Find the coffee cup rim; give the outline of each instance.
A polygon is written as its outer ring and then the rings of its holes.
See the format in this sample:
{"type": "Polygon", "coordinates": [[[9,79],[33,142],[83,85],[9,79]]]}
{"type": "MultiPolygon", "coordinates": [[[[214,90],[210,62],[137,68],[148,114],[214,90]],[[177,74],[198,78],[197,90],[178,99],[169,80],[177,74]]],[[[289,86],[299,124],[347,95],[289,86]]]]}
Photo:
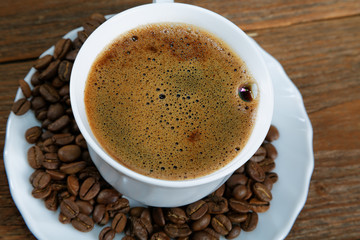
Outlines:
{"type": "MultiPolygon", "coordinates": [[[[115,15],[94,31],[84,43],[77,56],[74,63],[71,75],[70,88],[70,97],[72,105],[74,117],[82,134],[90,147],[99,155],[101,159],[121,173],[129,177],[148,184],[156,186],[176,188],[190,187],[197,186],[211,182],[227,176],[234,172],[237,168],[244,164],[252,155],[261,144],[266,135],[268,129],[272,118],[273,106],[274,98],[270,76],[264,61],[260,53],[255,45],[247,36],[243,31],[230,21],[218,14],[209,10],[193,5],[181,3],[163,3],[159,4],[151,3],[132,8],[115,15]],[[263,75],[267,82],[266,87],[269,92],[269,96],[267,96],[267,105],[266,116],[259,120],[257,116],[251,136],[254,134],[255,127],[259,128],[258,125],[261,124],[264,129],[257,134],[261,140],[256,141],[256,146],[252,146],[252,149],[256,148],[253,152],[248,154],[248,158],[244,161],[240,162],[237,160],[240,154],[231,161],[224,167],[209,174],[198,178],[186,180],[167,180],[154,178],[140,174],[124,166],[112,158],[98,143],[95,137],[91,134],[91,129],[85,125],[84,121],[88,123],[87,116],[80,115],[80,110],[84,111],[83,106],[79,100],[79,89],[77,83],[79,80],[86,81],[88,74],[88,69],[85,73],[81,71],[85,61],[87,68],[90,68],[89,63],[93,63],[96,58],[92,57],[90,62],[88,58],[88,53],[97,41],[103,37],[104,32],[109,31],[109,26],[114,26],[130,15],[139,12],[150,11],[159,8],[163,11],[170,10],[174,11],[175,8],[183,10],[191,10],[209,18],[226,26],[234,31],[234,35],[241,37],[242,41],[246,43],[257,60],[263,75]],[[261,123],[257,122],[261,120],[261,123]]],[[[102,49],[110,43],[114,38],[112,40],[101,43],[102,49]]],[[[233,46],[223,39],[229,46],[233,48],[233,46]]],[[[258,114],[259,113],[261,101],[259,101],[259,105],[258,114]]],[[[260,87],[260,95],[263,95],[262,90],[260,87]]],[[[171,21],[157,21],[160,22],[173,22],[171,21]]],[[[196,18],[201,18],[197,14],[196,18]]],[[[193,25],[198,26],[195,22],[193,25]]],[[[84,91],[83,87],[80,91],[84,91]]]]}

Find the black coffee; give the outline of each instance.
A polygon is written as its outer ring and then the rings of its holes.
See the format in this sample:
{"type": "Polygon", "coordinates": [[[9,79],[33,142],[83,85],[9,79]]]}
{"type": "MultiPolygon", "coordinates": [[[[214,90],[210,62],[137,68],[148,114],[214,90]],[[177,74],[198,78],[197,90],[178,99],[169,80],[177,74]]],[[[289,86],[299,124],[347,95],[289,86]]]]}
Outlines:
{"type": "Polygon", "coordinates": [[[123,34],[100,54],[93,65],[88,78],[85,91],[85,106],[92,131],[103,148],[114,158],[127,167],[141,174],[161,179],[178,180],[197,178],[211,173],[226,165],[238,154],[246,143],[252,130],[258,103],[257,99],[252,99],[244,93],[254,81],[245,64],[224,42],[206,31],[190,25],[164,23],[144,26],[123,34]]]}

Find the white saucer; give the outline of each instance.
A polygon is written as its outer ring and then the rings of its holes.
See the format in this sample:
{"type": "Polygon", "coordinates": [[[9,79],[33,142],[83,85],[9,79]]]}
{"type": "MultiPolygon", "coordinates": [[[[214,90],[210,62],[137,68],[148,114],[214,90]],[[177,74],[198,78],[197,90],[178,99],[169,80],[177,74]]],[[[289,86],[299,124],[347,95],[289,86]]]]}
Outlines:
{"type": "MultiPolygon", "coordinates": [[[[277,60],[267,53],[259,46],[261,52],[269,69],[270,74],[274,84],[275,98],[274,116],[272,123],[279,129],[280,139],[274,142],[279,154],[277,159],[275,172],[279,175],[279,180],[272,189],[273,198],[270,209],[265,213],[259,214],[259,220],[257,228],[252,232],[242,232],[237,239],[241,240],[252,239],[285,239],[306,201],[310,180],[314,166],[314,160],[312,144],[312,138],[313,134],[311,124],[306,112],[300,92],[290,80],[277,60]]],[[[4,162],[11,193],[15,203],[31,232],[39,239],[49,239],[54,240],[59,239],[97,239],[101,229],[98,225],[90,233],[80,233],[69,224],[65,225],[58,222],[58,212],[53,212],[46,209],[43,201],[33,198],[31,194],[32,188],[28,178],[34,170],[27,163],[27,150],[31,145],[26,142],[24,136],[26,130],[31,127],[40,124],[35,118],[33,113],[29,111],[25,115],[17,116],[11,113],[8,119],[6,133],[6,140],[4,150],[4,162]]],[[[64,38],[75,39],[78,31],[83,29],[79,28],[67,33],[64,38]]],[[[32,68],[25,78],[28,83],[35,70],[32,68]]],[[[54,47],[52,47],[42,54],[52,54],[54,47]]],[[[23,96],[19,88],[15,101],[23,96]]],[[[130,200],[131,207],[140,205],[134,201],[130,200]]]]}

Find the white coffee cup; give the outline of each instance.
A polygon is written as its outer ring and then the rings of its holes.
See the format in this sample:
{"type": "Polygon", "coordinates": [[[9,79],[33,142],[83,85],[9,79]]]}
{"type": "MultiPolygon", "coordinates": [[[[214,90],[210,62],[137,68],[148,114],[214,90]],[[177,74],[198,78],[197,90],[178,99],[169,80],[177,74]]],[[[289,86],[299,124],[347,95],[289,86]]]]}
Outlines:
{"type": "Polygon", "coordinates": [[[89,151],[93,161],[103,177],[115,188],[123,194],[146,205],[162,207],[171,207],[185,205],[200,199],[214,191],[228,179],[234,171],[244,164],[256,151],[263,141],[269,128],[273,112],[273,92],[272,83],[265,63],[253,42],[235,25],[223,17],[206,9],[186,4],[174,3],[170,1],[154,1],[154,3],[140,6],[122,12],[109,19],[92,33],[79,51],[72,70],[70,86],[70,94],[73,113],[76,121],[81,132],[88,143],[89,151]],[[259,103],[257,115],[254,127],[250,137],[246,145],[236,158],[224,167],[208,175],[194,179],[189,180],[173,181],[157,179],[142,175],[125,167],[111,157],[101,146],[93,134],[86,115],[84,99],[84,91],[88,74],[94,61],[100,52],[110,43],[124,32],[142,25],[161,22],[171,22],[191,24],[200,27],[217,36],[225,42],[243,59],[258,85],[259,95],[259,103]]]}

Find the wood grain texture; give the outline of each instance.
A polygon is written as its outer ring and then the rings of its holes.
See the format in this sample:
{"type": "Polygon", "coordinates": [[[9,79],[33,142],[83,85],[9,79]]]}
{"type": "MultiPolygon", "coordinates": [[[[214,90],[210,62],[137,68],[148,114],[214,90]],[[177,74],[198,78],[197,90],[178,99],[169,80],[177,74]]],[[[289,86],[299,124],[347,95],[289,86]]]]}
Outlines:
{"type": "MultiPolygon", "coordinates": [[[[360,239],[360,76],[360,0],[296,0],[292,1],[280,0],[242,0],[185,0],[180,2],[193,4],[210,9],[226,17],[249,33],[263,48],[280,61],[288,75],[299,89],[301,93],[314,130],[314,139],[315,167],[310,186],[307,202],[286,239],[360,239]]],[[[18,80],[24,77],[38,56],[67,32],[79,26],[94,12],[105,14],[115,13],[149,1],[116,0],[112,1],[56,0],[41,1],[29,0],[1,0],[0,5],[0,145],[0,239],[35,239],[27,228],[10,195],[3,162],[3,148],[5,140],[6,121],[17,90],[18,80]]]]}

